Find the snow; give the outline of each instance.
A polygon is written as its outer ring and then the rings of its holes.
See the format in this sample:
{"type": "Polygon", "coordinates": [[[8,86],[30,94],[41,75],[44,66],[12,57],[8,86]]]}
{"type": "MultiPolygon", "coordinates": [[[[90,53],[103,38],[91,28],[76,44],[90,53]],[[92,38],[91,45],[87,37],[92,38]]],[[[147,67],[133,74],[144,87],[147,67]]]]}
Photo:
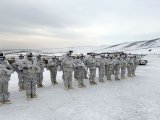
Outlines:
{"type": "Polygon", "coordinates": [[[160,82],[159,78],[160,64],[160,57],[154,54],[150,54],[144,58],[150,62],[145,66],[139,66],[136,71],[137,77],[133,78],[128,78],[124,80],[119,81],[115,81],[103,83],[98,83],[98,85],[92,86],[89,85],[89,80],[84,80],[88,87],[84,88],[78,88],[77,81],[73,80],[74,89],[69,91],[64,90],[63,82],[61,77],[62,73],[58,71],[57,81],[58,79],[59,85],[51,86],[49,71],[44,71],[44,88],[38,88],[37,91],[38,98],[36,98],[30,101],[26,101],[24,91],[20,92],[18,90],[18,79],[16,73],[13,74],[10,82],[9,89],[11,95],[10,97],[12,104],[0,106],[0,120],[158,120],[160,117],[160,82]]]}
{"type": "Polygon", "coordinates": [[[52,56],[53,54],[57,56],[61,56],[67,52],[69,50],[73,50],[74,54],[78,54],[82,53],[85,54],[89,52],[101,53],[108,52],[125,52],[130,53],[139,54],[139,51],[141,51],[140,55],[141,54],[147,54],[151,53],[149,51],[151,48],[152,50],[151,54],[152,53],[160,54],[160,38],[155,39],[143,41],[139,41],[127,42],[119,44],[113,45],[112,46],[110,45],[92,46],[80,46],[72,47],[62,48],[38,49],[39,50],[31,49],[11,49],[1,50],[1,52],[4,52],[7,57],[19,56],[17,55],[21,53],[23,54],[27,54],[25,53],[32,51],[34,55],[39,54],[45,55],[52,56]]]}

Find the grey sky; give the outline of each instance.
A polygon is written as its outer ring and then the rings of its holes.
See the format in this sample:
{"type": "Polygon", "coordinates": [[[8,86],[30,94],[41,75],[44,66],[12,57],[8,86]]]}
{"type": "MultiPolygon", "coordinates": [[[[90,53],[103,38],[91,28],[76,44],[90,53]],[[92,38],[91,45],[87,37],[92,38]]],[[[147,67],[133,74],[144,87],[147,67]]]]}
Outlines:
{"type": "Polygon", "coordinates": [[[117,44],[117,43],[141,40],[145,40],[160,37],[160,0],[0,0],[0,48],[49,48],[60,47],[77,46],[104,45],[117,44]]]}

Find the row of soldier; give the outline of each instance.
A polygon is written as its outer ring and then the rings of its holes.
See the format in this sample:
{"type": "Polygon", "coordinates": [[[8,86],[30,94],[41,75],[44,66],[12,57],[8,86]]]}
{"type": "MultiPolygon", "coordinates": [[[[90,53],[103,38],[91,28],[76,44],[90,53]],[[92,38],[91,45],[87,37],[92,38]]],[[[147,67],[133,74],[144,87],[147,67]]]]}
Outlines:
{"type": "Polygon", "coordinates": [[[46,61],[42,59],[41,55],[36,56],[36,59],[33,58],[33,54],[29,53],[25,56],[21,54],[18,58],[15,58],[15,62],[11,64],[6,60],[2,52],[0,55],[0,102],[1,104],[6,103],[10,103],[9,96],[8,87],[8,83],[13,72],[15,70],[18,74],[19,83],[18,83],[20,92],[21,91],[26,89],[26,94],[27,100],[37,97],[36,92],[36,85],[39,89],[39,87],[43,87],[43,76],[44,68],[46,68],[50,71],[51,81],[52,85],[58,84],[57,79],[56,81],[57,73],[58,69],[62,71],[63,73],[62,78],[63,78],[65,90],[72,89],[73,89],[72,82],[72,76],[74,72],[74,78],[78,81],[78,85],[81,89],[81,87],[86,87],[84,80],[85,79],[89,78],[90,85],[95,85],[97,84],[96,79],[96,71],[98,67],[99,78],[99,82],[105,82],[105,76],[110,82],[112,79],[112,74],[114,74],[115,78],[115,80],[125,79],[126,76],[133,77],[135,76],[135,72],[137,64],[136,56],[124,54],[115,54],[111,56],[109,55],[100,54],[98,58],[95,53],[90,54],[92,55],[85,56],[82,54],[79,55],[74,58],[72,56],[73,51],[68,51],[65,55],[58,59],[56,56],[52,56],[52,58],[46,61]],[[127,75],[126,75],[126,71],[127,71],[127,75]]]}

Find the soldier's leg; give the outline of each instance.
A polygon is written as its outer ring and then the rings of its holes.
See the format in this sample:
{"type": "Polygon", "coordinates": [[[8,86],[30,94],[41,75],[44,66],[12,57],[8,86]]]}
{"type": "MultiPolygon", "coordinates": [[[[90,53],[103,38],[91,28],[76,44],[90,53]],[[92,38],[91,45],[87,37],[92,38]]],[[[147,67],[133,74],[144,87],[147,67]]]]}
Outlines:
{"type": "Polygon", "coordinates": [[[89,80],[91,85],[93,85],[93,71],[94,70],[90,69],[90,73],[89,80]]]}
{"type": "Polygon", "coordinates": [[[131,77],[131,73],[130,66],[127,67],[128,77],[131,77]]]}
{"type": "MultiPolygon", "coordinates": [[[[84,79],[88,79],[87,75],[87,71],[84,70],[84,77],[85,75],[84,79]]],[[[88,71],[88,68],[87,69],[88,71]]]]}
{"type": "Polygon", "coordinates": [[[67,90],[69,86],[68,85],[68,75],[67,71],[63,71],[64,83],[66,91],[67,90]]]}
{"type": "Polygon", "coordinates": [[[31,86],[32,98],[37,97],[36,92],[36,81],[34,79],[31,84],[32,88],[31,86]]]}
{"type": "Polygon", "coordinates": [[[102,71],[103,73],[102,68],[99,68],[99,82],[102,82],[103,80],[103,76],[102,73],[103,75],[102,71]]]}
{"type": "Polygon", "coordinates": [[[105,68],[103,68],[102,73],[102,82],[106,82],[104,80],[105,72],[105,68]]]}
{"type": "Polygon", "coordinates": [[[119,75],[119,71],[117,70],[115,70],[115,80],[120,80],[118,76],[119,75]]]}
{"type": "Polygon", "coordinates": [[[73,89],[72,82],[72,71],[68,71],[68,83],[69,89],[73,89]]]}
{"type": "Polygon", "coordinates": [[[37,86],[38,88],[41,87],[41,82],[40,77],[40,73],[37,73],[37,86]]]}
{"type": "Polygon", "coordinates": [[[54,85],[54,71],[52,70],[50,70],[50,74],[51,80],[52,85],[54,85]]]}
{"type": "Polygon", "coordinates": [[[31,80],[27,80],[26,82],[25,80],[25,85],[26,95],[27,99],[30,99],[31,97],[31,86],[32,88],[31,84],[31,80]]]}
{"type": "Polygon", "coordinates": [[[137,76],[135,74],[135,68],[133,71],[133,76],[137,76]]]}
{"type": "Polygon", "coordinates": [[[105,76],[107,79],[107,66],[105,66],[105,76]]]}
{"type": "Polygon", "coordinates": [[[3,87],[3,84],[4,83],[0,82],[0,104],[3,103],[3,89],[2,91],[3,87]]]}
{"type": "Polygon", "coordinates": [[[125,79],[125,68],[121,68],[121,79],[125,79]]]}
{"type": "Polygon", "coordinates": [[[41,73],[38,73],[37,78],[37,87],[43,87],[43,82],[42,84],[43,80],[43,72],[39,72],[41,73]]]}
{"type": "Polygon", "coordinates": [[[76,68],[74,70],[74,77],[77,81],[77,76],[78,72],[76,68]]]}
{"type": "Polygon", "coordinates": [[[54,77],[53,75],[54,79],[54,84],[58,84],[56,77],[57,79],[57,69],[55,69],[54,72],[54,77]]]}
{"type": "Polygon", "coordinates": [[[93,84],[95,84],[96,86],[97,82],[95,81],[96,75],[96,69],[93,69],[93,80],[92,78],[93,84]]]}
{"type": "Polygon", "coordinates": [[[77,77],[78,82],[78,86],[81,88],[82,87],[81,84],[81,74],[80,73],[82,72],[78,72],[77,77]]]}
{"type": "Polygon", "coordinates": [[[111,69],[107,69],[107,80],[111,80],[111,73],[112,73],[111,69]]]}
{"type": "Polygon", "coordinates": [[[18,73],[18,77],[19,81],[18,86],[19,84],[19,91],[22,91],[24,89],[24,85],[23,76],[21,73],[18,73]]]}
{"type": "Polygon", "coordinates": [[[80,73],[81,77],[80,75],[81,83],[82,87],[86,87],[85,83],[84,85],[84,80],[86,76],[85,73],[87,72],[84,70],[83,69],[80,73]]]}
{"type": "Polygon", "coordinates": [[[3,85],[3,93],[4,97],[3,95],[4,99],[3,97],[4,101],[2,102],[10,102],[9,97],[8,86],[8,82],[4,82],[3,85]]]}

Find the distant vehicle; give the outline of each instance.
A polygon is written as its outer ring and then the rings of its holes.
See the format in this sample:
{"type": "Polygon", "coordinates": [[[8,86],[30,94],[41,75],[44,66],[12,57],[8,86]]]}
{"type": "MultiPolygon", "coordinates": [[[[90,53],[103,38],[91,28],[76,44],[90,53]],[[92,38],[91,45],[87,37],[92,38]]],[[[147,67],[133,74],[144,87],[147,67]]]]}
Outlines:
{"type": "Polygon", "coordinates": [[[149,62],[148,61],[143,59],[139,59],[138,61],[138,65],[145,65],[149,62]]]}

